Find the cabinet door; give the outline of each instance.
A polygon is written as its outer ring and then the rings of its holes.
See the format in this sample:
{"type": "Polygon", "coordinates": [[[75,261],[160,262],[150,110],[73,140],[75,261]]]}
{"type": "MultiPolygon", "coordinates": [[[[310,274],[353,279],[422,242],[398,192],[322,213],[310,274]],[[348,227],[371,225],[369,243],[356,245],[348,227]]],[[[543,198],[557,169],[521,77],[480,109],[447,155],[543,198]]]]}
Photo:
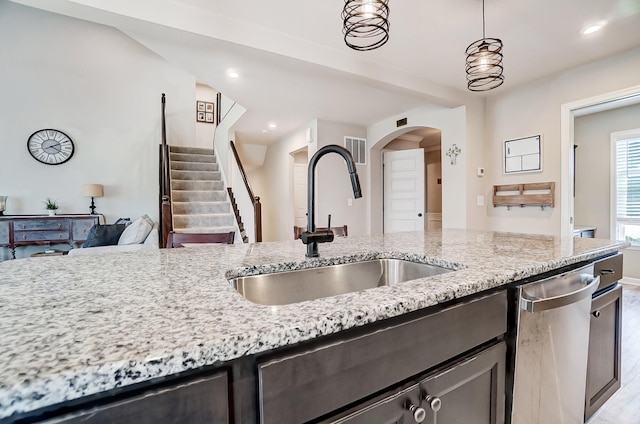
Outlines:
{"type": "Polygon", "coordinates": [[[620,387],[621,353],[621,342],[620,335],[622,312],[622,286],[618,284],[611,290],[597,296],[593,300],[591,314],[591,322],[588,355],[585,414],[585,421],[591,417],[620,387]]]}
{"type": "Polygon", "coordinates": [[[505,420],[505,375],[506,347],[505,343],[501,343],[441,371],[420,382],[420,391],[421,407],[427,411],[427,417],[425,423],[476,424],[502,424],[505,420]]]}
{"type": "Polygon", "coordinates": [[[85,410],[58,418],[46,421],[49,424],[120,424],[125,423],[148,424],[166,424],[199,423],[221,424],[229,423],[229,411],[227,377],[225,372],[213,376],[163,389],[152,390],[142,395],[103,406],[85,410]]]}
{"type": "Polygon", "coordinates": [[[326,345],[278,356],[258,364],[258,392],[261,424],[297,424],[315,419],[436,367],[506,332],[507,328],[507,299],[505,290],[467,303],[461,303],[434,313],[358,336],[348,336],[326,345]]]}
{"type": "Polygon", "coordinates": [[[435,371],[418,383],[413,382],[394,390],[389,390],[373,399],[362,403],[351,409],[319,422],[323,424],[404,424],[416,423],[435,424],[503,424],[505,419],[505,379],[506,345],[502,342],[472,355],[462,360],[447,364],[435,371]]]}

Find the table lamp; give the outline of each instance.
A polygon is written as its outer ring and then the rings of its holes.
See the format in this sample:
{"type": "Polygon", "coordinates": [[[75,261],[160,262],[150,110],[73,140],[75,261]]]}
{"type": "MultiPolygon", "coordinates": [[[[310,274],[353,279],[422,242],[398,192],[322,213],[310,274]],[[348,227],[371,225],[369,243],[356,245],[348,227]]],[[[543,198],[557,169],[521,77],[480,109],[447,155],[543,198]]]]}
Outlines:
{"type": "Polygon", "coordinates": [[[0,196],[0,216],[3,216],[6,206],[7,196],[0,196]]]}
{"type": "Polygon", "coordinates": [[[91,203],[90,207],[92,215],[96,214],[95,211],[96,205],[95,207],[94,198],[103,196],[103,185],[99,184],[83,184],[83,196],[87,197],[91,197],[91,203]]]}

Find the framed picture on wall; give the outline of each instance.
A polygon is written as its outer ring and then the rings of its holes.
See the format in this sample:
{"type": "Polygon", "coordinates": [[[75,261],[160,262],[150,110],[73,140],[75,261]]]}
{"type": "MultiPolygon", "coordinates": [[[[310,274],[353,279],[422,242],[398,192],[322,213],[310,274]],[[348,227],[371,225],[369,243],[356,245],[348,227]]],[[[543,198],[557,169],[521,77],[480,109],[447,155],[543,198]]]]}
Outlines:
{"type": "Polygon", "coordinates": [[[198,122],[211,123],[215,123],[215,108],[214,103],[210,102],[200,101],[196,101],[196,121],[198,122]]]}
{"type": "Polygon", "coordinates": [[[504,174],[532,172],[537,172],[542,171],[542,139],[540,134],[533,136],[503,141],[503,170],[504,174]]]}

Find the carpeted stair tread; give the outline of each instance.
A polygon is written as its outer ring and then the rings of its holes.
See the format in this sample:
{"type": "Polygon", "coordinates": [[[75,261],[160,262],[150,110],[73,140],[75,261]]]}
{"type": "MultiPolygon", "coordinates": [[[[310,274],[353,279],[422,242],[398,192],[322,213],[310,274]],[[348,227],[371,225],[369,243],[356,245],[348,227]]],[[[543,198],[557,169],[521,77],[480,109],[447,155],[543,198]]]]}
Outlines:
{"type": "Polygon", "coordinates": [[[194,171],[206,171],[213,172],[218,171],[218,163],[202,162],[179,162],[171,161],[171,170],[179,170],[179,171],[183,170],[194,171]]]}
{"type": "Polygon", "coordinates": [[[192,233],[223,233],[237,230],[235,223],[235,216],[232,210],[213,149],[198,148],[177,146],[170,146],[173,221],[173,230],[177,232],[192,233]]]}
{"type": "Polygon", "coordinates": [[[173,191],[180,190],[203,191],[213,191],[215,190],[224,191],[224,185],[223,181],[197,180],[173,180],[171,186],[173,191]]]}
{"type": "Polygon", "coordinates": [[[203,171],[175,170],[171,170],[171,180],[211,180],[216,181],[221,180],[221,172],[217,171],[203,171]]]}
{"type": "Polygon", "coordinates": [[[172,190],[172,200],[175,202],[190,202],[197,201],[210,202],[223,201],[227,200],[227,193],[222,190],[209,191],[205,190],[172,190]]]}
{"type": "Polygon", "coordinates": [[[171,145],[170,148],[170,153],[175,153],[194,154],[207,155],[214,156],[214,150],[212,149],[196,147],[191,147],[171,145]]]}
{"type": "Polygon", "coordinates": [[[200,202],[196,201],[184,202],[177,202],[173,201],[173,214],[178,215],[193,214],[216,213],[230,213],[231,209],[230,203],[226,201],[208,202],[200,202]]]}
{"type": "Polygon", "coordinates": [[[209,227],[187,228],[174,228],[174,231],[180,233],[221,233],[234,232],[236,231],[235,227],[230,226],[228,227],[209,227]]]}
{"type": "Polygon", "coordinates": [[[235,216],[229,213],[220,213],[218,214],[205,214],[173,215],[174,227],[178,228],[193,227],[207,227],[230,226],[234,224],[235,216]]]}
{"type": "Polygon", "coordinates": [[[216,156],[196,154],[170,153],[170,162],[180,162],[201,163],[217,163],[216,156]]]}

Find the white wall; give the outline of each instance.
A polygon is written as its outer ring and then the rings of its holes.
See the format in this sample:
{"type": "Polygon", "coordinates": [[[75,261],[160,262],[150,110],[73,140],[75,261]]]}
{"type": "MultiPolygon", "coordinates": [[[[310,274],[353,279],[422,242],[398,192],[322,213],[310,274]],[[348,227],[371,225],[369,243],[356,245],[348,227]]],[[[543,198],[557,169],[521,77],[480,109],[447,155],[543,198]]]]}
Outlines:
{"type": "MultiPolygon", "coordinates": [[[[478,160],[482,162],[482,155],[475,151],[483,149],[468,145],[467,138],[467,125],[478,125],[469,120],[466,106],[451,109],[429,105],[388,119],[370,126],[367,130],[367,136],[370,141],[370,177],[369,182],[371,194],[369,198],[369,205],[371,234],[382,234],[382,183],[381,148],[399,135],[421,127],[429,127],[441,130],[442,152],[442,208],[444,228],[482,228],[482,217],[469,217],[478,214],[474,208],[468,208],[467,198],[484,192],[484,187],[471,189],[471,193],[466,192],[470,177],[469,164],[475,165],[478,160]],[[446,152],[454,143],[463,151],[457,158],[456,164],[452,165],[449,157],[445,156],[446,152]],[[398,130],[395,121],[405,116],[408,120],[408,126],[398,130]],[[468,159],[470,149],[476,157],[468,159]]],[[[482,108],[477,105],[470,105],[474,113],[482,114],[482,108]]],[[[476,127],[474,131],[482,133],[483,128],[476,127]]]]}
{"type": "Polygon", "coordinates": [[[111,28],[34,9],[3,1],[0,5],[0,56],[3,64],[0,68],[0,125],[2,156],[0,167],[0,194],[9,196],[6,214],[44,214],[42,201],[49,196],[60,204],[59,213],[88,213],[90,200],[82,196],[82,184],[97,183],[104,185],[104,197],[96,199],[97,211],[105,215],[108,223],[120,217],[135,218],[147,212],[154,219],[158,219],[158,146],[161,142],[161,93],[167,93],[167,130],[169,143],[179,140],[186,143],[194,138],[195,80],[118,31],[111,28]],[[68,134],[75,143],[76,153],[67,163],[56,166],[45,165],[35,161],[27,152],[26,141],[30,134],[42,128],[56,128],[68,134]]]}
{"type": "Polygon", "coordinates": [[[263,241],[292,240],[294,220],[294,193],[293,176],[294,152],[308,146],[310,156],[316,151],[316,142],[306,143],[306,128],[311,126],[313,135],[317,134],[317,121],[313,120],[307,125],[287,135],[281,140],[269,146],[264,159],[264,166],[248,173],[248,179],[257,196],[261,196],[262,215],[263,241]]]}
{"type": "Polygon", "coordinates": [[[560,139],[561,105],[640,84],[640,49],[635,49],[601,61],[578,67],[488,98],[486,113],[487,136],[484,145],[487,155],[486,174],[487,186],[490,190],[492,185],[552,181],[556,182],[556,207],[542,211],[537,207],[513,208],[509,211],[504,207],[488,207],[489,226],[491,230],[549,234],[560,234],[561,222],[560,199],[561,185],[561,154],[560,139]],[[538,134],[543,136],[543,172],[511,175],[502,175],[502,143],[506,140],[528,136],[538,134]]]}
{"type": "Polygon", "coordinates": [[[579,146],[576,151],[576,187],[574,203],[574,215],[576,224],[597,226],[596,237],[601,238],[610,238],[610,204],[611,164],[610,160],[611,150],[611,133],[615,132],[640,128],[640,104],[630,106],[578,117],[574,120],[574,143],[579,146]]]}
{"type": "MultiPolygon", "coordinates": [[[[213,139],[217,123],[199,122],[195,121],[195,143],[190,141],[189,146],[211,149],[213,148],[213,139]]],[[[196,96],[194,100],[194,121],[195,119],[195,101],[203,101],[205,102],[214,103],[214,108],[218,108],[220,105],[215,104],[217,92],[216,90],[207,85],[198,83],[196,86],[196,96]]],[[[217,112],[215,109],[213,113],[217,112]]]]}
{"type": "MultiPolygon", "coordinates": [[[[601,238],[610,238],[610,221],[611,147],[610,134],[614,132],[640,128],[640,104],[634,105],[583,116],[575,118],[574,125],[574,141],[578,146],[576,153],[576,190],[574,202],[574,215],[576,224],[597,226],[596,237],[601,238]]],[[[640,279],[640,250],[635,248],[624,250],[624,276],[640,279]]]]}
{"type": "MultiPolygon", "coordinates": [[[[370,194],[367,169],[369,165],[368,160],[366,165],[356,165],[361,187],[362,197],[355,200],[346,163],[342,157],[337,154],[331,153],[322,157],[318,162],[316,168],[316,226],[326,226],[328,214],[332,214],[332,226],[338,226],[347,225],[349,236],[366,235],[368,231],[366,218],[368,205],[366,199],[370,194]],[[348,199],[352,199],[352,205],[348,206],[348,199]]],[[[366,128],[359,126],[322,120],[318,120],[317,137],[317,150],[327,145],[336,144],[344,147],[344,137],[349,136],[360,138],[366,138],[366,128]]],[[[309,151],[309,158],[316,152],[309,151]]]]}
{"type": "MultiPolygon", "coordinates": [[[[263,222],[263,241],[291,240],[294,222],[294,183],[293,174],[294,152],[307,147],[309,160],[319,148],[331,144],[344,145],[344,136],[365,137],[367,129],[359,126],[321,120],[315,120],[268,147],[263,167],[248,173],[249,182],[262,200],[263,222]],[[308,127],[312,128],[313,139],[311,143],[306,142],[306,131],[308,127]]],[[[332,226],[348,225],[349,235],[366,235],[368,231],[366,219],[368,205],[366,199],[370,192],[367,175],[367,165],[357,165],[363,196],[359,199],[354,199],[346,164],[338,154],[328,154],[320,159],[316,168],[316,226],[325,226],[328,214],[332,214],[332,226]],[[353,199],[352,206],[348,206],[348,198],[353,199]]]]}

